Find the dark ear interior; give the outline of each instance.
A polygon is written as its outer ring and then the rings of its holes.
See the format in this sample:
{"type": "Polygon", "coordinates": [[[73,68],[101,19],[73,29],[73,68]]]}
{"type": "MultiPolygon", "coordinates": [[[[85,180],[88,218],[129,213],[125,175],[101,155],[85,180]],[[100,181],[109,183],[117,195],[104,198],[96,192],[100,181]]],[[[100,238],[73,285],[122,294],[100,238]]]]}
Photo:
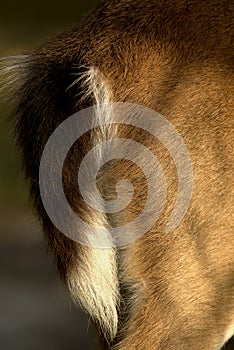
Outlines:
{"type": "MultiPolygon", "coordinates": [[[[59,124],[79,109],[84,108],[88,101],[84,101],[84,96],[82,84],[82,79],[77,81],[73,86],[71,86],[75,79],[79,76],[84,74],[86,68],[74,68],[70,62],[58,63],[54,60],[49,60],[42,55],[32,55],[31,58],[24,67],[24,75],[23,80],[14,92],[14,100],[16,101],[12,115],[12,121],[14,125],[15,134],[22,156],[26,178],[30,179],[32,183],[38,183],[38,171],[41,155],[44,147],[48,139],[59,124]]],[[[21,70],[17,71],[21,76],[21,70]]]]}
{"type": "Polygon", "coordinates": [[[20,80],[19,85],[16,84],[13,95],[14,102],[14,108],[11,117],[11,121],[14,125],[14,132],[21,155],[24,173],[30,184],[30,193],[37,210],[42,210],[40,201],[39,180],[39,167],[42,153],[46,143],[53,132],[62,122],[74,113],[83,108],[87,107],[91,104],[91,100],[85,95],[84,86],[84,78],[87,68],[83,66],[80,67],[67,59],[59,63],[57,57],[52,56],[49,60],[45,54],[33,54],[28,56],[26,60],[22,61],[21,57],[11,58],[8,62],[14,61],[14,68],[10,66],[6,67],[10,72],[14,70],[14,80],[17,76],[20,80]]]}
{"type": "Polygon", "coordinates": [[[15,136],[22,161],[25,176],[30,186],[30,196],[34,206],[42,224],[50,245],[54,249],[57,260],[58,267],[64,281],[70,264],[71,265],[75,255],[75,243],[60,233],[52,224],[46,213],[40,198],[39,177],[39,167],[42,153],[45,145],[51,135],[59,124],[79,109],[85,107],[90,101],[85,101],[83,87],[83,80],[76,77],[83,76],[87,68],[74,65],[68,60],[64,62],[57,62],[57,58],[49,58],[44,55],[36,54],[31,55],[15,56],[3,59],[1,62],[1,81],[7,96],[8,103],[13,107],[10,119],[13,126],[15,136]],[[77,79],[76,84],[72,83],[77,79]]]}

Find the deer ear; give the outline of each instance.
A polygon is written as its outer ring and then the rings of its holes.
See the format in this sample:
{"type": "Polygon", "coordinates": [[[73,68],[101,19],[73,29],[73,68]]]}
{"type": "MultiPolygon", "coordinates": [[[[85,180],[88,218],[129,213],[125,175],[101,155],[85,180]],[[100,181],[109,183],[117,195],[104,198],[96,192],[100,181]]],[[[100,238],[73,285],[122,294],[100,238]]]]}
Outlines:
{"type": "MultiPolygon", "coordinates": [[[[93,104],[97,106],[93,117],[101,120],[106,119],[108,126],[110,115],[109,110],[105,106],[111,101],[111,90],[104,76],[97,67],[77,65],[79,59],[71,61],[57,56],[38,52],[27,56],[15,56],[2,59],[0,77],[2,89],[11,106],[13,100],[13,112],[11,118],[18,147],[21,152],[22,162],[26,178],[29,182],[31,198],[37,211],[56,257],[61,275],[66,281],[74,300],[81,304],[91,317],[97,321],[108,339],[113,339],[117,333],[118,325],[118,316],[119,294],[117,260],[115,248],[103,249],[97,249],[90,247],[82,248],[77,244],[66,239],[49,220],[42,203],[39,185],[39,168],[43,150],[50,136],[59,125],[76,111],[88,107],[93,104]]],[[[70,169],[67,174],[71,175],[70,169]]],[[[106,129],[104,135],[108,134],[106,129]]],[[[67,181],[64,174],[64,180],[67,181]]],[[[103,220],[107,219],[103,216],[103,220]]]]}

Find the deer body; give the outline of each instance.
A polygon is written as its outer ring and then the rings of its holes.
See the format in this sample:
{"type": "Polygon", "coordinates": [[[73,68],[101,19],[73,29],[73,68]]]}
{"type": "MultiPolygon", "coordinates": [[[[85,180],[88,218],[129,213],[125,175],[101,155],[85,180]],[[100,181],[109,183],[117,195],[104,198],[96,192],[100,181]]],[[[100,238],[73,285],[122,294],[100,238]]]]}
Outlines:
{"type": "MultiPolygon", "coordinates": [[[[22,154],[25,172],[30,184],[32,198],[50,245],[56,256],[61,277],[69,287],[74,299],[78,300],[100,326],[100,331],[108,340],[105,346],[117,350],[219,350],[233,334],[234,320],[233,182],[233,54],[231,42],[233,23],[233,4],[229,1],[172,1],[151,0],[146,2],[135,0],[117,1],[105,1],[76,27],[58,36],[27,56],[12,58],[5,71],[11,81],[13,71],[18,74],[14,116],[18,141],[22,154]],[[166,233],[165,227],[174,205],[177,192],[176,170],[168,154],[160,143],[152,139],[150,135],[124,125],[113,128],[107,124],[109,137],[133,138],[147,147],[156,155],[166,173],[168,189],[167,204],[160,218],[151,230],[133,243],[121,248],[96,249],[80,245],[62,234],[51,222],[46,213],[40,198],[38,171],[43,148],[56,127],[73,113],[87,107],[111,102],[130,102],[145,106],[158,112],[171,122],[184,140],[191,158],[194,174],[194,189],[191,204],[181,224],[171,233],[166,233]]],[[[86,135],[75,145],[64,166],[64,186],[74,211],[87,221],[105,220],[112,225],[118,225],[131,220],[143,209],[147,188],[143,174],[135,165],[125,161],[111,162],[101,169],[98,181],[100,192],[109,201],[116,196],[115,184],[124,176],[134,183],[135,196],[126,211],[104,217],[89,210],[83,202],[75,180],[77,166],[90,148],[97,142],[95,133],[86,135]]],[[[107,130],[95,132],[104,140],[107,130]]],[[[97,118],[104,118],[105,111],[101,110],[97,118]]]]}

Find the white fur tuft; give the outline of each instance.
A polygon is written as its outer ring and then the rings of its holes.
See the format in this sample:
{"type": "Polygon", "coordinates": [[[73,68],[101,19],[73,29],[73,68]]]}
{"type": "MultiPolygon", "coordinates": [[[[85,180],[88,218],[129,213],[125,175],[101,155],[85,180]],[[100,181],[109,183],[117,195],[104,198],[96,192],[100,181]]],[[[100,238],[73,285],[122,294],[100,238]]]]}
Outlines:
{"type": "Polygon", "coordinates": [[[0,58],[0,93],[12,97],[16,91],[19,91],[25,82],[28,72],[28,66],[31,59],[30,55],[16,55],[12,56],[0,58]]]}
{"type": "Polygon", "coordinates": [[[83,248],[81,262],[75,266],[70,274],[68,282],[70,290],[75,301],[80,303],[82,307],[86,310],[93,319],[98,321],[107,339],[113,339],[116,335],[118,324],[117,306],[119,297],[116,258],[114,249],[83,248]]]}
{"type": "MultiPolygon", "coordinates": [[[[107,339],[113,339],[117,333],[118,321],[118,312],[119,294],[118,275],[115,248],[102,249],[85,247],[79,259],[79,263],[73,269],[69,277],[68,284],[74,299],[80,303],[85,308],[92,318],[98,321],[107,339]]],[[[102,73],[96,67],[90,67],[87,71],[79,76],[70,87],[82,82],[82,90],[85,97],[92,97],[95,107],[95,118],[106,123],[99,131],[92,134],[93,139],[93,143],[101,141],[109,137],[109,130],[108,123],[110,123],[111,113],[109,105],[112,96],[111,91],[102,73]]],[[[108,221],[104,213],[102,218],[97,218],[96,221],[108,227],[108,221]]],[[[100,153],[96,157],[101,160],[104,154],[100,153]]],[[[111,235],[102,239],[111,241],[111,235]]]]}

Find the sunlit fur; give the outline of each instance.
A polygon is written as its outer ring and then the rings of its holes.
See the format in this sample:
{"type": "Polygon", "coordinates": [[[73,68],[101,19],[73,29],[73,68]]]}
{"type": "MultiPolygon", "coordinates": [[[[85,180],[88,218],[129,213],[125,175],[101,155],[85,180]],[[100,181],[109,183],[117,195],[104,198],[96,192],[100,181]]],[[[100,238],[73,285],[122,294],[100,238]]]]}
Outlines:
{"type": "Polygon", "coordinates": [[[234,128],[233,107],[233,1],[201,0],[145,0],[110,0],[103,2],[74,28],[57,36],[26,56],[19,56],[2,60],[1,78],[3,88],[8,92],[9,100],[14,102],[12,118],[26,178],[30,186],[30,195],[49,245],[53,251],[62,280],[68,285],[75,300],[82,304],[99,326],[101,336],[108,338],[109,344],[105,349],[128,350],[217,350],[233,334],[234,296],[233,213],[234,199],[232,191],[233,181],[233,132],[234,128]],[[105,127],[85,136],[74,148],[69,164],[64,164],[64,185],[73,208],[78,215],[89,223],[114,224],[121,225],[134,219],[142,209],[147,191],[147,185],[140,170],[125,161],[108,164],[100,172],[99,187],[105,199],[115,199],[115,185],[122,177],[133,180],[135,196],[125,212],[114,216],[93,213],[83,202],[77,189],[77,166],[92,146],[98,142],[113,136],[133,139],[143,144],[155,154],[166,175],[168,192],[165,210],[153,228],[132,244],[116,251],[87,248],[65,237],[51,222],[44,210],[40,197],[38,171],[42,152],[48,139],[58,125],[74,113],[92,105],[96,106],[94,117],[110,123],[112,112],[104,106],[111,101],[141,104],[158,112],[171,122],[183,139],[189,151],[194,170],[194,191],[190,207],[179,227],[169,234],[164,231],[177,195],[177,176],[175,166],[164,146],[140,130],[131,130],[125,125],[113,128],[105,127]]]}

